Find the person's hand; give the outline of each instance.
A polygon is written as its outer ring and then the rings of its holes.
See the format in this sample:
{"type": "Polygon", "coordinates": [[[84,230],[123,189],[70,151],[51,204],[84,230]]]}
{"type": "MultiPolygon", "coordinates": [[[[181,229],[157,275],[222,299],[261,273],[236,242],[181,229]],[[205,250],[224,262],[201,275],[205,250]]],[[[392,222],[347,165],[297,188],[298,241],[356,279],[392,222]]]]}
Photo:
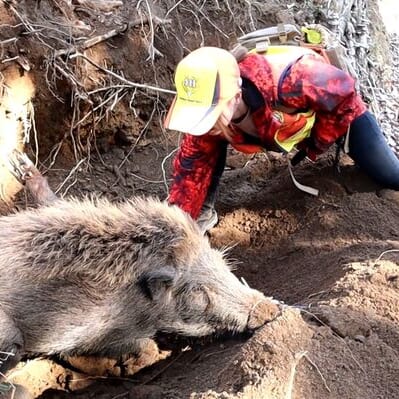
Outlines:
{"type": "Polygon", "coordinates": [[[297,145],[297,149],[300,151],[305,151],[306,153],[306,157],[310,159],[310,160],[314,162],[316,161],[318,156],[324,152],[324,150],[319,148],[312,137],[308,137],[297,145]]]}

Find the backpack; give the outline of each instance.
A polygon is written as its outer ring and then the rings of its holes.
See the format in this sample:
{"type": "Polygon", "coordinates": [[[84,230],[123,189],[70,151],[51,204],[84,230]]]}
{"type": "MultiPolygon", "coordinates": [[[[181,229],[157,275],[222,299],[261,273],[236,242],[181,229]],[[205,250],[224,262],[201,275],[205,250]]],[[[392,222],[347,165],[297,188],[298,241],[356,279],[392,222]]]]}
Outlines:
{"type": "Polygon", "coordinates": [[[319,54],[329,63],[347,72],[355,78],[357,77],[354,69],[347,56],[345,48],[334,35],[333,33],[323,26],[318,24],[309,25],[300,28],[292,24],[278,24],[278,25],[266,28],[256,30],[237,38],[238,45],[244,46],[247,50],[261,53],[266,52],[270,46],[292,45],[306,47],[311,49],[319,54]]]}

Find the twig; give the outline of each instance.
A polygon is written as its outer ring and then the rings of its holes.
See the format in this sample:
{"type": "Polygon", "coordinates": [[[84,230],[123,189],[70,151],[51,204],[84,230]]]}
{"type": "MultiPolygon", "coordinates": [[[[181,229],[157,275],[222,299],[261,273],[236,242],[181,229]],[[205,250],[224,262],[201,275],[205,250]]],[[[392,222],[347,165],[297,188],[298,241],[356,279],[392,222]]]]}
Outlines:
{"type": "Polygon", "coordinates": [[[35,147],[35,166],[37,167],[39,159],[39,147],[38,134],[36,126],[35,119],[34,108],[32,103],[30,100],[29,105],[29,113],[31,122],[31,126],[33,130],[34,139],[35,147]]]}
{"type": "Polygon", "coordinates": [[[178,147],[177,147],[166,156],[162,161],[161,166],[163,177],[163,182],[166,190],[166,194],[169,195],[169,186],[167,182],[165,167],[165,164],[168,159],[180,148],[178,147]]]}
{"type": "Polygon", "coordinates": [[[326,389],[330,394],[331,392],[331,390],[327,384],[326,380],[320,370],[318,366],[311,360],[307,354],[306,352],[304,356],[308,362],[313,366],[318,373],[321,378],[326,389]]]}
{"type": "Polygon", "coordinates": [[[166,12],[165,17],[166,17],[175,9],[184,1],[187,1],[185,0],[180,0],[176,3],[166,12]]]}
{"type": "Polygon", "coordinates": [[[117,178],[114,183],[113,183],[111,187],[117,186],[116,185],[120,182],[118,181],[122,181],[122,185],[125,186],[126,186],[126,180],[124,176],[123,176],[121,171],[119,167],[115,164],[114,164],[111,169],[114,174],[115,174],[117,178]]]}
{"type": "Polygon", "coordinates": [[[170,94],[176,94],[176,92],[172,90],[165,89],[154,86],[132,82],[117,74],[99,65],[87,57],[83,54],[79,53],[75,53],[70,56],[71,59],[78,57],[81,57],[94,66],[98,69],[110,75],[127,84],[128,86],[133,87],[152,90],[160,92],[162,92],[170,94]]]}
{"type": "MultiPolygon", "coordinates": [[[[74,124],[73,125],[73,129],[75,129],[84,122],[87,118],[95,113],[95,111],[96,111],[103,107],[103,105],[104,105],[115,97],[115,101],[118,97],[118,93],[122,92],[121,91],[121,89],[114,93],[109,97],[104,100],[85,115],[77,122],[74,124]]],[[[112,105],[111,108],[112,110],[112,105]]]]}
{"type": "Polygon", "coordinates": [[[307,351],[301,351],[303,352],[299,352],[294,355],[294,361],[292,365],[291,370],[290,376],[288,382],[287,392],[286,395],[286,399],[291,399],[292,397],[292,392],[293,390],[296,371],[296,369],[301,359],[304,358],[308,361],[317,372],[322,380],[323,383],[326,390],[331,394],[331,390],[327,384],[325,377],[324,377],[319,368],[309,357],[307,351]]]}
{"type": "Polygon", "coordinates": [[[296,371],[296,369],[301,359],[305,356],[307,352],[303,350],[303,352],[296,353],[294,356],[294,361],[291,367],[291,371],[287,385],[287,391],[285,397],[285,399],[290,399],[292,398],[292,394],[294,383],[296,371]]]}
{"type": "Polygon", "coordinates": [[[103,91],[108,91],[114,89],[122,89],[131,88],[131,86],[126,84],[121,84],[119,85],[112,85],[105,87],[100,87],[98,88],[87,92],[88,95],[92,95],[103,91]]]}
{"type": "Polygon", "coordinates": [[[55,191],[55,194],[58,194],[62,188],[69,179],[75,172],[79,167],[86,159],[87,158],[82,158],[69,173],[68,175],[55,191]]]}
{"type": "Polygon", "coordinates": [[[129,395],[129,391],[122,393],[115,396],[110,399],[116,399],[124,397],[127,395],[129,395]]]}
{"type": "Polygon", "coordinates": [[[229,35],[228,35],[221,30],[218,26],[214,24],[210,18],[199,8],[197,7],[196,3],[190,0],[188,0],[191,5],[199,11],[204,18],[210,25],[227,39],[229,39],[229,35]]]}
{"type": "Polygon", "coordinates": [[[16,56],[9,58],[4,59],[0,62],[4,64],[5,63],[14,61],[18,59],[19,58],[19,54],[18,56],[16,56]]]}
{"type": "Polygon", "coordinates": [[[62,197],[65,197],[70,189],[78,182],[77,178],[76,178],[67,186],[62,195],[62,197]]]}
{"type": "Polygon", "coordinates": [[[306,297],[308,298],[306,299],[310,299],[321,294],[323,294],[327,292],[326,290],[321,290],[323,291],[314,292],[316,293],[312,293],[306,297]]]}
{"type": "Polygon", "coordinates": [[[5,361],[9,359],[9,357],[15,356],[15,353],[11,352],[0,351],[0,361],[5,361]]]}
{"type": "MultiPolygon", "coordinates": [[[[40,37],[41,36],[37,30],[32,27],[34,26],[24,19],[21,15],[12,5],[8,4],[9,9],[16,15],[23,25],[27,31],[28,32],[34,34],[37,38],[44,46],[53,50],[55,50],[51,46],[40,37]]],[[[2,0],[4,4],[5,2],[6,1],[2,0]]]]}
{"type": "Polygon", "coordinates": [[[13,43],[17,41],[18,39],[17,37],[14,37],[0,41],[0,45],[8,44],[9,43],[13,43]]]}
{"type": "Polygon", "coordinates": [[[59,65],[57,61],[54,61],[53,64],[54,69],[61,73],[72,85],[77,96],[82,99],[86,101],[90,102],[87,95],[85,93],[85,88],[83,84],[75,77],[73,73],[69,72],[66,71],[65,65],[64,64],[64,68],[59,65]]]}
{"type": "MultiPolygon", "coordinates": [[[[155,54],[162,55],[155,47],[154,42],[154,38],[155,34],[154,27],[152,21],[152,16],[151,9],[149,5],[147,0],[144,0],[148,14],[149,14],[149,18],[147,18],[150,29],[150,39],[148,47],[148,51],[149,55],[147,59],[147,60],[150,59],[153,63],[155,56],[155,54]]],[[[140,10],[139,12],[140,6],[140,5],[143,0],[139,0],[136,6],[136,9],[139,13],[141,15],[140,10]]],[[[143,22],[141,25],[143,26],[143,22]]]]}
{"type": "Polygon", "coordinates": [[[119,168],[121,168],[127,160],[130,155],[136,147],[139,142],[146,131],[147,128],[153,117],[155,110],[155,108],[153,108],[151,115],[144,127],[141,130],[134,144],[132,145],[124,159],[123,159],[119,165],[119,168]]]}
{"type": "MultiPolygon", "coordinates": [[[[143,24],[148,23],[153,27],[153,20],[157,24],[170,24],[171,20],[166,19],[162,19],[155,16],[151,16],[151,18],[145,16],[134,20],[120,27],[111,30],[105,33],[86,40],[79,46],[80,50],[86,50],[100,43],[118,35],[126,32],[132,28],[143,24]]],[[[62,49],[55,52],[54,56],[56,57],[67,54],[71,55],[79,50],[74,47],[70,47],[67,49],[62,49]]]]}
{"type": "MultiPolygon", "coordinates": [[[[129,28],[140,24],[140,20],[136,20],[131,23],[125,24],[121,27],[116,28],[109,31],[105,33],[86,40],[79,46],[81,50],[86,50],[100,43],[118,35],[126,32],[129,28]]],[[[70,48],[57,51],[55,55],[56,56],[73,53],[77,51],[77,49],[71,46],[70,48]]]]}
{"type": "Polygon", "coordinates": [[[375,263],[381,260],[381,259],[384,255],[388,253],[399,252],[399,250],[397,249],[389,249],[391,250],[387,250],[383,252],[382,252],[376,260],[375,263]]]}

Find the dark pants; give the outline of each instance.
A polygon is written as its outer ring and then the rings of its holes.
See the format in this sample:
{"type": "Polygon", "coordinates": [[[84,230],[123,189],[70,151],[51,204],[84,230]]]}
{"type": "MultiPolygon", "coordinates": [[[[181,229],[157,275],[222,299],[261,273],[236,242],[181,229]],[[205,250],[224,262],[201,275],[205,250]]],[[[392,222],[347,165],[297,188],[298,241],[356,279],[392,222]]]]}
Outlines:
{"type": "Polygon", "coordinates": [[[351,125],[349,136],[349,154],[362,171],[378,183],[387,188],[399,190],[399,160],[387,143],[385,138],[374,116],[368,110],[366,112],[354,120],[351,125]]]}
{"type": "MultiPolygon", "coordinates": [[[[387,143],[386,139],[383,134],[374,116],[368,110],[366,112],[354,120],[350,126],[349,143],[349,155],[359,167],[364,172],[371,178],[384,187],[399,190],[399,160],[387,143]]],[[[219,182],[225,166],[227,150],[227,143],[220,154],[204,205],[204,208],[208,208],[213,207],[216,200],[219,182]]]]}

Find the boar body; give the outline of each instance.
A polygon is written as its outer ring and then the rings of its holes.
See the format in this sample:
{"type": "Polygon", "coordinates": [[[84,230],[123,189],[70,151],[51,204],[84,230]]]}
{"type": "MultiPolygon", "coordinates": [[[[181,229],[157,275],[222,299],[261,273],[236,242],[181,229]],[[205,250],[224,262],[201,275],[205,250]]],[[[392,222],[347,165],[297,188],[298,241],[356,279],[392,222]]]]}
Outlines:
{"type": "Polygon", "coordinates": [[[221,251],[211,248],[207,238],[202,235],[196,223],[180,209],[152,198],[136,199],[115,205],[106,200],[57,200],[51,205],[0,218],[0,351],[14,354],[0,368],[3,373],[19,361],[22,355],[96,355],[116,357],[133,351],[137,344],[159,332],[174,333],[186,336],[201,336],[224,331],[238,332],[257,327],[276,316],[278,308],[259,292],[242,284],[230,270],[221,251]],[[259,311],[262,302],[267,308],[267,312],[259,311]]]}

